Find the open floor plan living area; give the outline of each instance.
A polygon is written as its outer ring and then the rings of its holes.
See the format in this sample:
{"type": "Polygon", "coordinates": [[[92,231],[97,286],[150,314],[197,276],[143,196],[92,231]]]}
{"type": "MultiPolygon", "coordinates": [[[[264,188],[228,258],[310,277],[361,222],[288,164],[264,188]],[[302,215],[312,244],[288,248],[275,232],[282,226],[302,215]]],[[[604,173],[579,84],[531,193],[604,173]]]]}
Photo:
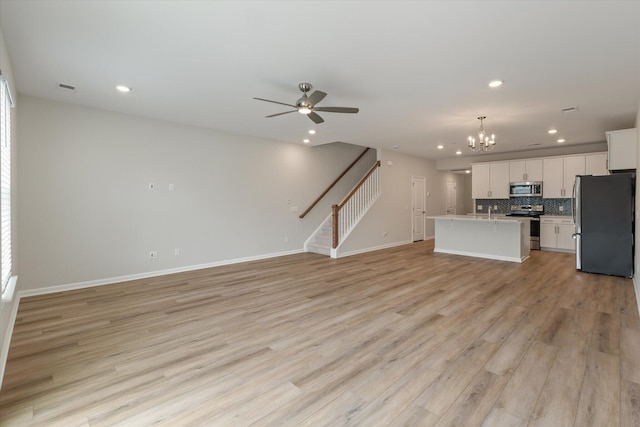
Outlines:
{"type": "Polygon", "coordinates": [[[0,427],[250,427],[640,427],[640,254],[635,243],[640,233],[640,0],[428,0],[121,0],[0,0],[0,427]]]}

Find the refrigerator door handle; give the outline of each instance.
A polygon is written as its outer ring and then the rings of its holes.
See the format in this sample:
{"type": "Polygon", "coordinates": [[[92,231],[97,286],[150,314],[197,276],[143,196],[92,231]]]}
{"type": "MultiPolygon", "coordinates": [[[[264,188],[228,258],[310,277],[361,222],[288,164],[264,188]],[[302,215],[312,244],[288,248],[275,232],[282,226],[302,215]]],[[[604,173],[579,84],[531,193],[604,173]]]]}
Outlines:
{"type": "Polygon", "coordinates": [[[581,221],[582,219],[580,213],[578,212],[581,208],[581,200],[579,199],[581,190],[581,176],[576,176],[574,181],[572,199],[572,214],[575,226],[575,232],[572,237],[575,239],[576,257],[576,270],[582,270],[581,249],[581,238],[582,226],[581,221]]]}
{"type": "Polygon", "coordinates": [[[576,187],[578,178],[576,177],[575,181],[574,179],[572,194],[571,203],[571,210],[573,219],[575,225],[576,219],[575,205],[576,193],[576,187]]]}

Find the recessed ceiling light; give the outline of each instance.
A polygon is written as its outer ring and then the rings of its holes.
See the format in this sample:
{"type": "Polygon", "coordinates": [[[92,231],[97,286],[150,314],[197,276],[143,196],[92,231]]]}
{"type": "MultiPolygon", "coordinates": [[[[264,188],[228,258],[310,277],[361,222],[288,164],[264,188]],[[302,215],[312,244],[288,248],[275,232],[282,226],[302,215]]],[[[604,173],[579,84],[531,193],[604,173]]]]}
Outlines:
{"type": "Polygon", "coordinates": [[[117,88],[116,89],[121,92],[126,93],[131,91],[131,88],[128,87],[123,85],[119,85],[115,87],[117,88]]]}
{"type": "Polygon", "coordinates": [[[559,143],[564,143],[565,141],[565,139],[563,138],[561,138],[556,141],[559,143]]]}
{"type": "Polygon", "coordinates": [[[442,145],[437,145],[437,149],[441,149],[440,150],[444,148],[444,146],[442,145]]]}
{"type": "Polygon", "coordinates": [[[397,149],[400,147],[398,145],[394,145],[393,148],[393,149],[397,149]]]}
{"type": "Polygon", "coordinates": [[[312,129],[308,131],[308,133],[314,135],[312,134],[316,134],[316,131],[312,129]]]}
{"type": "Polygon", "coordinates": [[[471,173],[471,171],[467,169],[466,171],[465,169],[465,173],[467,174],[471,173]]]}
{"type": "Polygon", "coordinates": [[[304,139],[303,141],[304,143],[308,143],[311,141],[308,139],[304,139]]]}
{"type": "Polygon", "coordinates": [[[461,155],[462,153],[462,151],[461,150],[457,150],[456,153],[456,155],[461,155]]]}
{"type": "Polygon", "coordinates": [[[489,83],[489,87],[494,88],[496,88],[502,85],[505,82],[502,80],[494,80],[490,82],[489,83]]]}
{"type": "Polygon", "coordinates": [[[557,129],[551,129],[547,131],[549,132],[547,133],[552,134],[556,134],[558,132],[557,129]]]}

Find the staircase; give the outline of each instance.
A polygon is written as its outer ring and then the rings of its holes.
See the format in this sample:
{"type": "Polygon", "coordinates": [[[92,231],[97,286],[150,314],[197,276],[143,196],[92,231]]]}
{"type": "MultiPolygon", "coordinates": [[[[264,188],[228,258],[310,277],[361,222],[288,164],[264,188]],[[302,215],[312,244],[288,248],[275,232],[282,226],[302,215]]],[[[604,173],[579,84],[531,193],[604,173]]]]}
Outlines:
{"type": "Polygon", "coordinates": [[[340,204],[333,205],[331,214],[312,235],[305,243],[306,252],[312,252],[338,258],[338,249],[380,195],[380,177],[379,173],[380,161],[377,161],[369,171],[340,204]]]}
{"type": "Polygon", "coordinates": [[[332,219],[330,215],[315,232],[307,242],[305,246],[306,251],[309,252],[330,256],[332,247],[332,219]]]}

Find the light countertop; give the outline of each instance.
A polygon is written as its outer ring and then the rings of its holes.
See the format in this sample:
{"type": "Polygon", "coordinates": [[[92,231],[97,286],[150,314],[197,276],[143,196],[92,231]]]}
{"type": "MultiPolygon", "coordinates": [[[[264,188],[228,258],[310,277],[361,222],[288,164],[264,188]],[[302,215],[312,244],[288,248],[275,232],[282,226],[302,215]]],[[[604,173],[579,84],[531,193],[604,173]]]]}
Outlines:
{"type": "Polygon", "coordinates": [[[433,219],[443,219],[456,220],[479,221],[518,221],[522,222],[531,220],[531,218],[525,217],[516,217],[501,215],[500,214],[492,215],[489,220],[488,215],[450,215],[430,216],[426,218],[433,219]]]}

